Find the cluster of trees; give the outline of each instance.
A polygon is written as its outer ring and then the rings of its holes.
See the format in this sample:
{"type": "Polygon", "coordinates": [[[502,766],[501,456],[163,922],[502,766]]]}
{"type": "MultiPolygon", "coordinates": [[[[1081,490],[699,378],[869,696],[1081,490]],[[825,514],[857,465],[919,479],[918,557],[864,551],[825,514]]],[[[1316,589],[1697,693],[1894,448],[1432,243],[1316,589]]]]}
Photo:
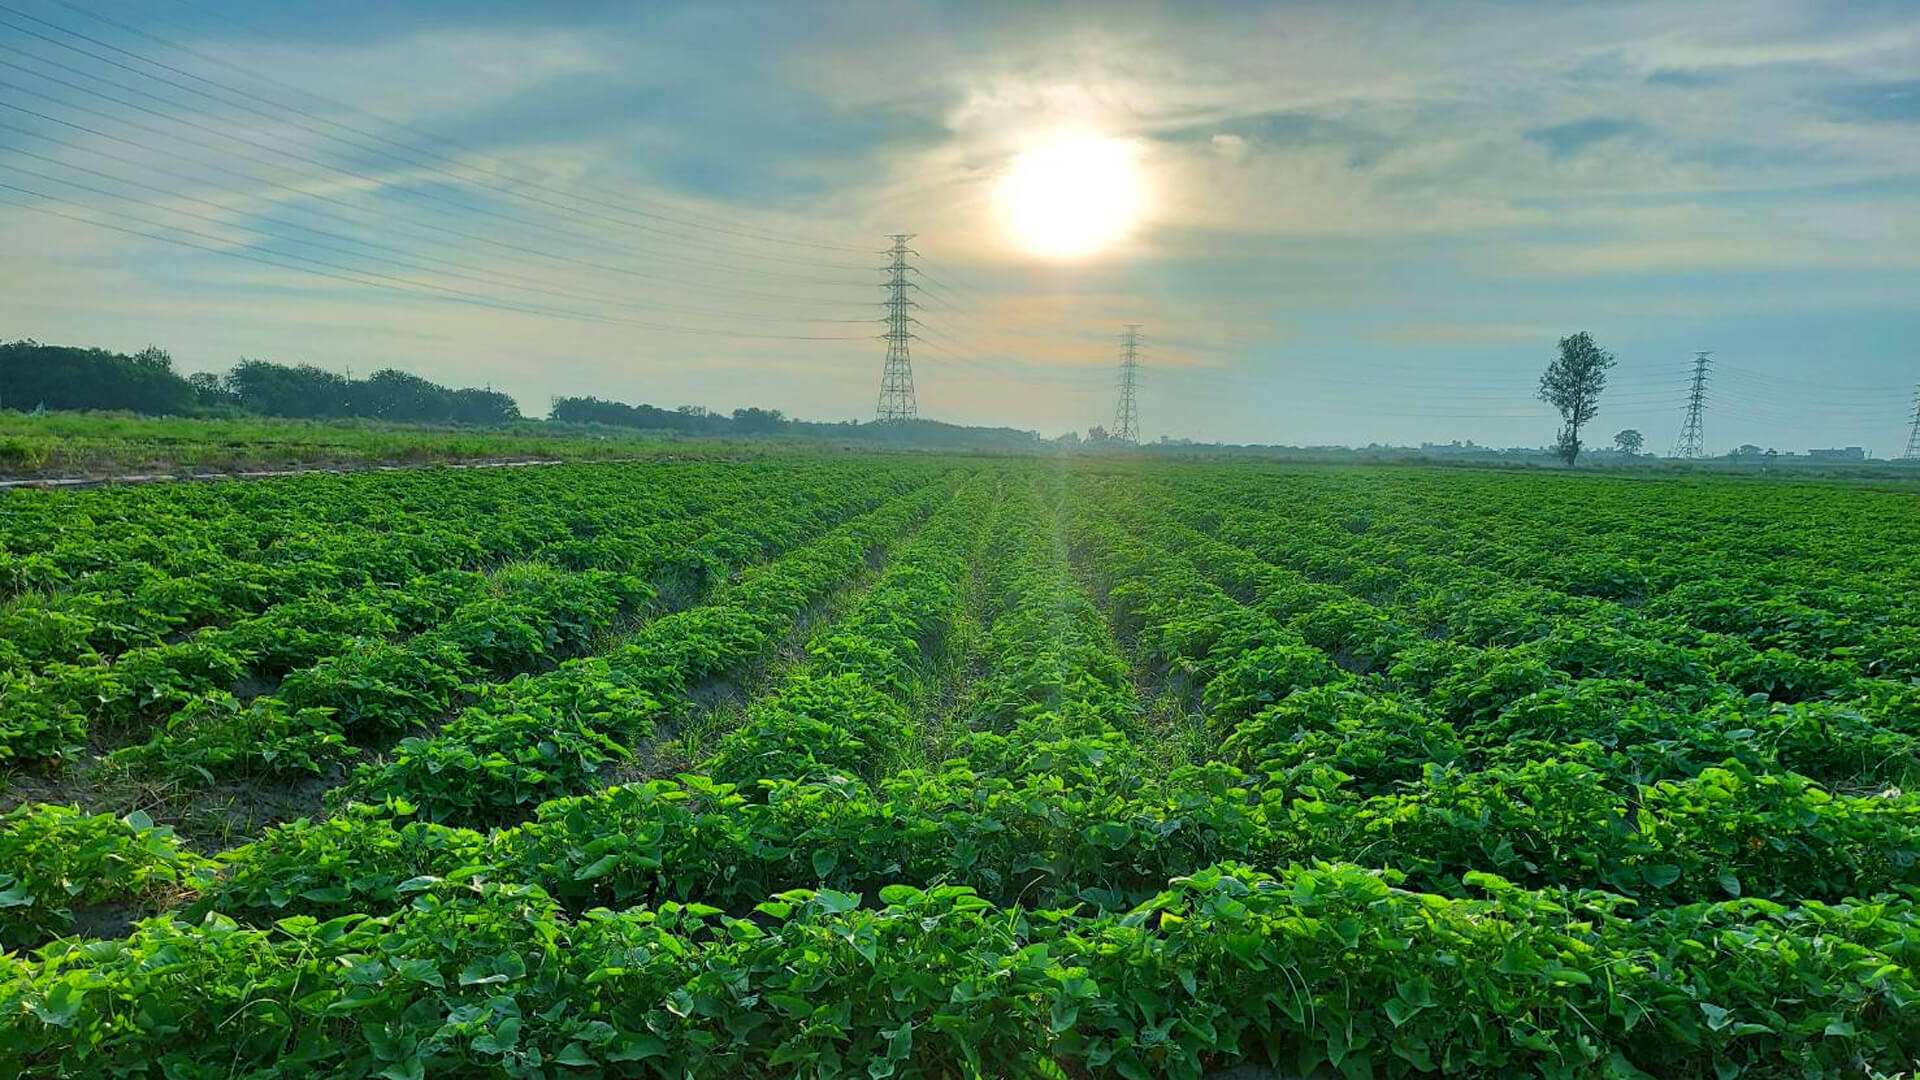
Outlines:
{"type": "Polygon", "coordinates": [[[731,415],[688,404],[671,410],[645,404],[633,405],[589,397],[553,397],[549,416],[552,420],[560,423],[597,424],[702,436],[720,436],[730,434],[766,434],[784,431],[793,423],[781,411],[755,408],[735,409],[731,415]]]}
{"type": "Polygon", "coordinates": [[[594,424],[711,437],[784,435],[792,437],[900,447],[989,451],[1032,451],[1052,445],[1035,431],[1001,427],[972,427],[921,419],[885,422],[819,422],[790,418],[778,409],[744,408],[727,413],[687,404],[671,410],[646,404],[634,405],[592,397],[554,397],[549,415],[557,423],[594,424]]]}
{"type": "Polygon", "coordinates": [[[172,360],[164,350],[150,346],[131,357],[101,349],[46,345],[30,340],[0,343],[0,408],[73,410],[86,409],[125,410],[154,415],[188,415],[198,411],[199,399],[194,387],[173,371],[172,360]]]}
{"type": "Polygon", "coordinates": [[[199,374],[189,377],[205,404],[229,404],[249,412],[286,417],[316,419],[363,417],[405,422],[500,424],[520,419],[518,405],[509,395],[488,389],[452,389],[392,368],[378,371],[366,379],[356,380],[306,364],[287,366],[259,360],[242,360],[225,375],[199,374]]]}
{"type": "Polygon", "coordinates": [[[196,373],[182,377],[165,350],[151,346],[130,357],[100,349],[50,345],[26,340],[0,344],[0,409],[125,410],[143,414],[184,416],[237,413],[308,419],[369,418],[406,422],[496,424],[519,420],[520,412],[511,396],[488,389],[452,389],[408,373],[386,368],[360,381],[306,364],[290,365],[243,359],[226,374],[196,373]]]}

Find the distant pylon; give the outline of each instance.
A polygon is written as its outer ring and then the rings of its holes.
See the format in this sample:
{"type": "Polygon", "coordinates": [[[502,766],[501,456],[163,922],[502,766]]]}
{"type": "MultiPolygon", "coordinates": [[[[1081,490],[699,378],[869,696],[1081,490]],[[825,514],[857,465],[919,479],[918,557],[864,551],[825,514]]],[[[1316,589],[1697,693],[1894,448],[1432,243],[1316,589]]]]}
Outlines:
{"type": "Polygon", "coordinates": [[[877,408],[877,419],[884,422],[917,418],[917,406],[911,364],[909,343],[914,337],[910,329],[913,320],[909,311],[918,305],[909,297],[908,290],[919,287],[907,278],[909,272],[908,255],[917,254],[906,246],[914,234],[891,234],[892,246],[886,253],[892,258],[884,270],[888,276],[883,285],[888,290],[885,315],[887,351],[877,408]]]}
{"type": "Polygon", "coordinates": [[[1127,324],[1121,336],[1121,348],[1119,386],[1120,394],[1115,416],[1114,438],[1130,446],[1139,443],[1139,422],[1137,405],[1139,324],[1127,324]]]}
{"type": "Polygon", "coordinates": [[[1696,352],[1686,416],[1682,429],[1671,455],[1678,458],[1699,458],[1704,456],[1702,419],[1705,405],[1705,392],[1711,353],[1707,351],[1696,352]]]}
{"type": "Polygon", "coordinates": [[[1903,458],[1910,460],[1920,460],[1920,384],[1916,387],[1910,421],[1910,432],[1903,458]]]}

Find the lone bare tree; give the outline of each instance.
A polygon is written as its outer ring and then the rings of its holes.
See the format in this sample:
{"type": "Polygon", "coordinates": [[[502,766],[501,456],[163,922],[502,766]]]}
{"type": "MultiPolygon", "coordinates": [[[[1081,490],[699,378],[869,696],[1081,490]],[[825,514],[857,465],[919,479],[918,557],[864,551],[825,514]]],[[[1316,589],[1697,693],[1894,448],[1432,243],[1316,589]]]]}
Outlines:
{"type": "Polygon", "coordinates": [[[1644,446],[1644,436],[1637,429],[1624,429],[1614,435],[1614,442],[1617,450],[1622,454],[1629,457],[1634,457],[1640,454],[1644,446]]]}
{"type": "Polygon", "coordinates": [[[1606,384],[1606,371],[1616,364],[1614,357],[1595,343],[1588,332],[1582,331],[1559,340],[1559,357],[1551,362],[1541,377],[1538,397],[1556,408],[1563,417],[1564,424],[1556,439],[1555,452],[1569,467],[1574,463],[1581,448],[1578,430],[1597,415],[1598,399],[1606,384]]]}

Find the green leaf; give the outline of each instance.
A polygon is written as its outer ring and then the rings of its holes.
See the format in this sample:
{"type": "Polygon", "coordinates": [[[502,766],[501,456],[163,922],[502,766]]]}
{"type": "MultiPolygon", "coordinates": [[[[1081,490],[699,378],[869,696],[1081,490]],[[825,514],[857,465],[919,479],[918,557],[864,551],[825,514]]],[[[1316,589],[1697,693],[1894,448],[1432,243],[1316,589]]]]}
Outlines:
{"type": "Polygon", "coordinates": [[[838,850],[829,847],[814,850],[811,861],[816,878],[825,879],[838,865],[840,856],[838,850]]]}
{"type": "Polygon", "coordinates": [[[616,853],[608,853],[590,863],[576,871],[573,876],[574,880],[581,881],[590,880],[601,876],[620,861],[620,855],[616,853]]]}
{"type": "Polygon", "coordinates": [[[663,1040],[652,1034],[620,1034],[610,1042],[604,1057],[609,1062],[639,1061],[668,1054],[668,1046],[663,1040]]]}
{"type": "Polygon", "coordinates": [[[73,984],[69,982],[61,982],[48,992],[45,1003],[31,1003],[30,1008],[43,1023],[60,1027],[71,1027],[78,1016],[84,994],[75,991],[73,984]]]}
{"type": "Polygon", "coordinates": [[[1053,999],[1050,1016],[1050,1029],[1052,1033],[1058,1034],[1071,1028],[1078,1019],[1078,1004],[1061,994],[1053,999]]]}
{"type": "Polygon", "coordinates": [[[859,905],[859,897],[853,894],[824,889],[815,894],[814,900],[824,911],[836,914],[854,910],[859,905]]]}
{"type": "Polygon", "coordinates": [[[423,1080],[425,1073],[425,1063],[422,1057],[416,1055],[390,1065],[378,1074],[385,1080],[423,1080]]]}
{"type": "Polygon", "coordinates": [[[503,1054],[510,1050],[517,1044],[522,1026],[522,1021],[516,1017],[509,1017],[501,1022],[497,1028],[491,1033],[475,1037],[472,1042],[472,1049],[478,1053],[493,1054],[503,1054]]]}
{"type": "Polygon", "coordinates": [[[1680,878],[1681,872],[1679,867],[1668,864],[1654,864],[1643,867],[1642,873],[1644,880],[1650,885],[1656,888],[1663,888],[1672,884],[1680,878]]]}
{"type": "Polygon", "coordinates": [[[436,987],[444,987],[444,979],[435,963],[426,958],[415,958],[397,962],[394,966],[395,973],[410,981],[436,987]]]}
{"type": "Polygon", "coordinates": [[[558,1053],[553,1060],[559,1064],[578,1067],[590,1067],[597,1064],[587,1051],[586,1047],[578,1042],[571,1042],[558,1053]]]}

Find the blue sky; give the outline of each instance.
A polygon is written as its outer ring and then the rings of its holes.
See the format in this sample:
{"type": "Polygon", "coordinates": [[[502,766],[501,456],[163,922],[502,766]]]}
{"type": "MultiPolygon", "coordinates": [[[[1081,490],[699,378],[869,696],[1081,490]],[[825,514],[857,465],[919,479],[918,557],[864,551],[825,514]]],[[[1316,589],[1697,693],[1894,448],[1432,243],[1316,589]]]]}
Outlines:
{"type": "Polygon", "coordinates": [[[270,7],[219,0],[3,0],[0,10],[0,259],[0,335],[132,349],[159,342],[187,369],[222,370],[243,355],[364,372],[393,365],[456,384],[493,384],[538,413],[550,395],[585,393],[658,404],[761,405],[827,419],[871,416],[884,348],[870,336],[884,234],[911,230],[930,279],[915,370],[923,416],[1060,431],[1112,420],[1115,337],[1122,323],[1143,323],[1149,344],[1141,420],[1145,435],[1302,444],[1443,441],[1541,445],[1556,420],[1530,393],[1559,336],[1586,328],[1621,361],[1590,438],[1635,426],[1656,450],[1672,443],[1692,352],[1715,351],[1708,447],[1861,445],[1898,453],[1920,355],[1920,9],[1909,3],[991,4],[345,3],[270,7]],[[1038,260],[1009,236],[994,193],[1018,149],[1057,129],[1092,130],[1136,145],[1149,196],[1142,218],[1121,245],[1075,262],[1038,260]]]}

